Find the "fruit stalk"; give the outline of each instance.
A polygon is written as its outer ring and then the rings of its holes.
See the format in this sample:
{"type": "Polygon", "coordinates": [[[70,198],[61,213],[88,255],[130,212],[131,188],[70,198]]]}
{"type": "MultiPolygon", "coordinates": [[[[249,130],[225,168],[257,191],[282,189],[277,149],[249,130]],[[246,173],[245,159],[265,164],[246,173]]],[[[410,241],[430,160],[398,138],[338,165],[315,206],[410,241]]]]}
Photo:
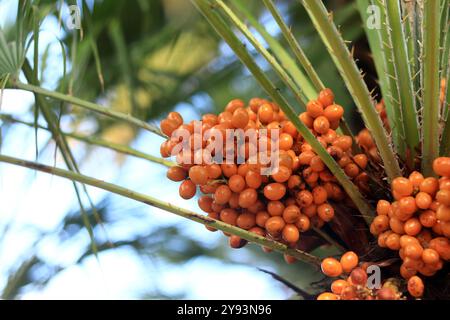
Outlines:
{"type": "Polygon", "coordinates": [[[266,238],[220,221],[173,205],[150,196],[127,189],[120,186],[87,176],[69,171],[49,166],[34,162],[3,155],[0,155],[0,162],[8,163],[47,173],[95,187],[135,200],[154,207],[159,208],[196,222],[240,237],[251,242],[258,244],[289,255],[294,257],[301,261],[317,266],[320,264],[320,258],[300,250],[290,248],[286,245],[266,238]]]}
{"type": "Polygon", "coordinates": [[[61,93],[52,91],[36,86],[30,84],[26,84],[19,82],[13,84],[15,88],[24,90],[55,99],[76,105],[97,113],[119,120],[127,122],[143,129],[147,130],[160,136],[164,137],[160,130],[154,126],[139,119],[135,118],[130,115],[115,111],[100,105],[71,96],[61,93]]]}

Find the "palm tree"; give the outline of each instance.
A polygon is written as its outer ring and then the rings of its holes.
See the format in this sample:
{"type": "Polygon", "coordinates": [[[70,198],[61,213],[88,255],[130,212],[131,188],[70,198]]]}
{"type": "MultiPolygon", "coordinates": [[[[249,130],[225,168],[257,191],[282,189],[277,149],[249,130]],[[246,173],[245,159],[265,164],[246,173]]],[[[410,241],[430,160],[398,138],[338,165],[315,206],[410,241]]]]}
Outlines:
{"type": "MultiPolygon", "coordinates": [[[[3,88],[21,89],[34,93],[35,102],[30,111],[34,119],[28,122],[4,113],[1,118],[8,123],[22,123],[38,131],[46,129],[63,160],[67,170],[4,155],[0,155],[0,161],[45,172],[71,180],[79,203],[79,213],[64,218],[64,224],[72,217],[78,217],[91,236],[91,247],[86,254],[109,248],[107,241],[96,243],[93,228],[102,227],[104,216],[91,199],[86,186],[93,186],[164,210],[289,255],[313,266],[319,266],[324,242],[331,243],[331,250],[351,249],[372,261],[390,261],[393,252],[377,248],[368,230],[373,219],[375,202],[390,194],[390,182],[419,168],[425,176],[433,176],[432,163],[439,155],[449,155],[450,127],[446,124],[449,90],[445,83],[449,73],[448,0],[398,1],[371,0],[343,1],[330,13],[322,1],[302,0],[294,5],[268,0],[250,6],[246,1],[193,0],[193,7],[181,2],[135,2],[123,1],[94,3],[91,7],[83,0],[81,29],[65,30],[64,39],[60,41],[63,71],[54,90],[47,89],[40,69],[45,69],[45,52],[39,60],[40,25],[47,13],[59,18],[62,9],[52,3],[19,1],[15,28],[2,31],[0,65],[3,88]],[[294,248],[180,207],[151,196],[81,174],[80,167],[86,165],[75,157],[68,139],[80,140],[90,146],[100,146],[150,161],[156,166],[173,166],[172,162],[136,150],[130,146],[143,131],[163,136],[153,121],[182,102],[193,104],[201,94],[207,94],[216,107],[205,106],[205,110],[219,111],[232,96],[247,98],[265,94],[278,104],[287,117],[320,157],[353,202],[355,208],[335,203],[337,216],[330,226],[309,235],[312,240],[300,248],[294,248]],[[309,100],[314,100],[324,87],[334,88],[338,100],[345,106],[345,120],[340,128],[347,136],[361,128],[361,119],[375,141],[382,165],[372,165],[369,172],[375,183],[369,196],[363,194],[297,116],[309,100]],[[390,128],[385,128],[374,106],[382,97],[390,128]],[[76,132],[88,121],[95,121],[94,130],[87,136],[76,132]],[[61,130],[61,121],[69,117],[72,133],[61,130]],[[222,49],[222,40],[232,49],[233,55],[222,49]],[[220,37],[216,37],[205,22],[209,23],[220,37]],[[350,51],[347,40],[357,44],[350,51]],[[193,11],[194,7],[203,15],[204,20],[193,11]],[[442,101],[438,100],[442,82],[442,101]],[[247,68],[242,69],[235,57],[247,68]],[[88,206],[81,200],[86,196],[88,206]]],[[[444,297],[441,279],[447,279],[448,265],[430,281],[429,297],[444,297]]],[[[149,246],[141,239],[135,239],[132,245],[138,248],[149,246]]],[[[15,284],[5,297],[13,297],[18,288],[15,284]]],[[[36,263],[33,259],[23,264],[24,268],[36,263]]],[[[395,264],[386,269],[395,275],[395,264]]],[[[36,161],[43,151],[36,148],[36,161]]],[[[22,278],[25,272],[17,272],[16,278],[22,278]]],[[[14,279],[22,284],[27,281],[14,279]]],[[[287,277],[295,278],[290,272],[287,277]]]]}

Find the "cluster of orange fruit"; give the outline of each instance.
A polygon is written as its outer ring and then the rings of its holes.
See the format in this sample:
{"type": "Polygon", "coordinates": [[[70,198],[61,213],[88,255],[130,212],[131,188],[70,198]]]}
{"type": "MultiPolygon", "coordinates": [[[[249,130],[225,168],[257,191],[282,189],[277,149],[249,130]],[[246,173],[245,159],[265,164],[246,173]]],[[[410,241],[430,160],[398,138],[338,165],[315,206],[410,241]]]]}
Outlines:
{"type": "MultiPolygon", "coordinates": [[[[369,284],[368,280],[369,276],[367,272],[371,263],[364,262],[360,263],[357,255],[354,252],[350,251],[343,254],[339,260],[331,257],[323,260],[321,264],[322,271],[326,276],[334,278],[341,277],[331,283],[331,292],[324,292],[317,296],[317,300],[401,300],[405,298],[399,289],[399,285],[395,279],[387,279],[381,286],[381,283],[377,285],[376,281],[369,284]]],[[[421,279],[415,275],[408,279],[407,287],[408,291],[412,297],[419,298],[424,294],[424,285],[421,279]]]]}
{"type": "Polygon", "coordinates": [[[424,276],[432,276],[443,267],[443,263],[450,260],[450,158],[446,157],[436,158],[433,164],[434,172],[441,178],[429,177],[425,178],[420,172],[413,172],[408,178],[398,177],[392,181],[392,193],[395,201],[391,203],[385,200],[380,200],[377,205],[377,214],[370,228],[371,233],[378,237],[378,245],[392,250],[399,251],[399,255],[402,260],[400,271],[401,276],[409,280],[418,273],[424,276]]]}
{"type": "MultiPolygon", "coordinates": [[[[348,198],[326,166],[276,104],[260,98],[252,98],[247,105],[240,99],[231,100],[220,115],[206,114],[200,119],[185,124],[180,114],[172,111],[161,123],[161,131],[169,138],[161,144],[160,152],[163,157],[176,156],[177,165],[168,169],[167,176],[170,180],[181,182],[179,189],[180,196],[185,199],[193,198],[199,189],[202,194],[198,200],[199,207],[211,217],[270,238],[281,241],[293,247],[298,243],[301,233],[307,231],[313,226],[320,227],[334,217],[334,208],[328,203],[328,199],[341,201],[348,198]],[[223,152],[229,152],[225,143],[228,129],[278,129],[279,157],[279,169],[269,174],[262,174],[263,163],[250,163],[250,141],[246,141],[242,147],[234,150],[234,163],[205,163],[192,161],[196,159],[205,159],[205,152],[213,141],[203,135],[208,130],[214,130],[223,134],[223,152]],[[176,145],[180,143],[179,130],[190,132],[189,150],[174,152],[176,145]],[[237,163],[238,152],[245,157],[245,163],[237,163]],[[193,127],[202,128],[201,132],[195,132],[193,127]],[[195,138],[199,138],[202,143],[194,143],[195,138]]],[[[335,132],[344,113],[343,107],[334,103],[334,93],[329,89],[323,89],[316,100],[308,102],[306,112],[299,115],[299,119],[308,127],[318,140],[336,160],[352,180],[363,190],[368,190],[368,176],[364,171],[369,160],[365,154],[352,155],[352,138],[335,132]]],[[[236,236],[230,236],[229,242],[232,247],[242,247],[246,242],[236,236]]],[[[262,138],[270,153],[274,137],[269,134],[268,138],[258,137],[258,144],[262,138]]],[[[287,261],[292,261],[290,257],[285,257],[287,261]]]]}

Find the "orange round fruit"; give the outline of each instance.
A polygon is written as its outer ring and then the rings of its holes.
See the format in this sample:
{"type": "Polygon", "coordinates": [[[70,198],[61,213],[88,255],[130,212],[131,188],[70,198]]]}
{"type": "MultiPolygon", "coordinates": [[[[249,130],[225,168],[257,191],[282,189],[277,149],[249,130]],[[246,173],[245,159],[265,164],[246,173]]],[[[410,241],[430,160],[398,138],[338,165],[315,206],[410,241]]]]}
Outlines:
{"type": "Polygon", "coordinates": [[[433,163],[433,168],[434,172],[440,176],[450,177],[450,157],[438,157],[440,158],[436,158],[433,163]]]}
{"type": "Polygon", "coordinates": [[[422,279],[421,279],[417,276],[411,276],[413,277],[409,278],[407,285],[408,291],[413,297],[418,298],[422,297],[424,292],[424,285],[422,279]]]}
{"type": "Polygon", "coordinates": [[[322,261],[321,265],[321,269],[323,273],[329,277],[337,277],[341,275],[343,271],[342,267],[339,261],[334,258],[326,258],[322,261]]]}
{"type": "Polygon", "coordinates": [[[392,185],[392,190],[396,192],[401,196],[408,196],[412,194],[413,190],[413,186],[412,182],[408,179],[403,177],[398,177],[393,180],[392,185]]]}
{"type": "Polygon", "coordinates": [[[339,298],[336,294],[327,292],[323,292],[325,293],[322,293],[315,299],[320,300],[339,300],[339,298]]]}
{"type": "Polygon", "coordinates": [[[344,113],[344,109],[342,106],[335,104],[334,104],[327,106],[324,110],[324,116],[331,122],[338,121],[343,117],[344,113]]]}
{"type": "Polygon", "coordinates": [[[312,100],[307,103],[306,108],[308,115],[313,118],[316,118],[323,115],[324,111],[322,104],[318,101],[316,100],[312,100]]]}
{"type": "Polygon", "coordinates": [[[285,196],[286,192],[286,188],[284,184],[278,183],[270,183],[264,187],[264,196],[268,199],[273,201],[275,200],[279,200],[285,196]]]}
{"type": "Polygon", "coordinates": [[[284,220],[281,217],[277,216],[273,216],[275,217],[271,217],[266,221],[265,228],[269,234],[275,237],[279,236],[283,229],[285,225],[286,225],[284,220]]]}
{"type": "Polygon", "coordinates": [[[295,205],[290,205],[285,208],[283,212],[283,218],[286,222],[287,223],[295,223],[299,217],[301,213],[299,207],[295,205]]]}
{"type": "Polygon", "coordinates": [[[317,211],[318,215],[323,221],[328,222],[332,220],[334,216],[334,208],[330,205],[326,203],[319,206],[318,205],[317,211]]]}
{"type": "Polygon", "coordinates": [[[179,193],[182,198],[186,200],[190,199],[195,196],[196,192],[196,185],[190,180],[186,180],[182,182],[179,187],[179,193]]]}
{"type": "Polygon", "coordinates": [[[359,263],[359,259],[355,252],[351,251],[349,251],[344,254],[344,256],[343,254],[340,260],[340,263],[344,272],[346,273],[350,273],[358,264],[359,263]]]}
{"type": "Polygon", "coordinates": [[[247,188],[239,194],[239,206],[242,208],[247,208],[253,205],[257,200],[258,196],[256,190],[252,188],[247,188]]]}
{"type": "Polygon", "coordinates": [[[334,94],[332,90],[328,88],[325,88],[319,92],[319,96],[318,99],[321,104],[325,107],[329,106],[329,105],[333,104],[335,98],[334,94]]]}
{"type": "Polygon", "coordinates": [[[391,205],[388,201],[384,200],[379,200],[377,204],[377,206],[376,211],[378,215],[388,215],[390,210],[391,210],[391,205]]]}
{"type": "Polygon", "coordinates": [[[246,186],[246,183],[243,177],[237,174],[231,176],[228,181],[228,185],[231,190],[232,191],[238,193],[244,190],[246,186]]]}
{"type": "Polygon", "coordinates": [[[283,229],[282,232],[282,236],[283,240],[291,244],[295,244],[299,239],[300,235],[298,228],[293,224],[286,224],[283,229]]]}

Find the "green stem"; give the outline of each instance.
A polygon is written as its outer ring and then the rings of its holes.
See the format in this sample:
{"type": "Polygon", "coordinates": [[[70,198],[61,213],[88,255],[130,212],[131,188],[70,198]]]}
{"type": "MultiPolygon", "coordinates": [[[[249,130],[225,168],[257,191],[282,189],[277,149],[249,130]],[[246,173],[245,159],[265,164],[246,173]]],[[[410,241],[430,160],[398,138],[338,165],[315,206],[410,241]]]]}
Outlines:
{"type": "MultiPolygon", "coordinates": [[[[103,147],[110,149],[123,154],[129,155],[163,165],[169,167],[176,165],[174,162],[157,157],[137,150],[124,145],[114,143],[98,138],[92,136],[88,136],[82,135],[75,133],[67,133],[61,131],[61,135],[82,141],[86,143],[103,147]]],[[[24,121],[13,117],[13,116],[4,114],[0,114],[0,119],[12,123],[19,123],[28,126],[33,127],[36,125],[30,122],[24,121]]],[[[48,131],[50,131],[50,129],[44,126],[38,125],[37,128],[48,131]]]]}
{"type": "Polygon", "coordinates": [[[218,4],[229,18],[234,25],[239,29],[255,48],[263,56],[276,72],[289,89],[290,89],[296,98],[300,105],[306,105],[308,100],[301,88],[296,85],[292,79],[285,70],[278,62],[260,42],[255,38],[251,32],[247,27],[232,11],[223,1],[219,0],[214,0],[214,2],[218,4]]]}
{"type": "MultiPolygon", "coordinates": [[[[310,61],[295,38],[290,28],[289,29],[284,20],[277,9],[272,0],[263,0],[264,4],[270,12],[277,23],[281,30],[283,35],[287,41],[293,51],[295,56],[304,69],[307,74],[311,80],[317,91],[322,91],[325,87],[312,65],[310,61]]],[[[314,98],[310,98],[311,101],[314,98]]]]}
{"type": "Polygon", "coordinates": [[[36,93],[37,94],[52,98],[79,106],[97,113],[113,118],[124,121],[139,127],[166,138],[164,134],[162,134],[160,130],[154,126],[143,121],[126,114],[112,110],[100,105],[71,96],[57,92],[47,90],[43,88],[29,84],[26,84],[19,82],[13,84],[16,88],[36,93]]]}
{"type": "Polygon", "coordinates": [[[320,264],[320,258],[299,250],[290,248],[286,245],[266,238],[240,228],[230,225],[218,220],[213,219],[207,216],[201,215],[185,209],[177,207],[168,202],[165,202],[153,197],[124,188],[120,186],[77,173],[25,160],[3,155],[0,155],[0,162],[3,162],[24,167],[54,175],[95,187],[135,200],[154,207],[168,211],[182,217],[222,231],[228,233],[239,236],[244,239],[272,249],[292,256],[304,262],[317,266],[320,264]]]}
{"type": "Polygon", "coordinates": [[[401,110],[399,94],[397,84],[395,80],[395,68],[392,62],[393,57],[392,50],[392,46],[388,32],[385,27],[386,21],[386,16],[385,9],[379,0],[359,0],[357,1],[360,14],[363,21],[363,25],[367,36],[378,77],[382,95],[385,106],[388,119],[391,128],[392,138],[396,151],[402,159],[406,153],[406,147],[404,130],[404,126],[401,115],[401,110]],[[381,14],[380,20],[381,28],[368,28],[369,13],[367,11],[370,5],[376,3],[376,7],[380,8],[381,14]]]}
{"type": "Polygon", "coordinates": [[[424,41],[424,48],[423,67],[424,71],[423,86],[423,118],[422,147],[422,171],[425,176],[429,176],[433,175],[432,164],[435,158],[439,157],[439,131],[440,103],[439,99],[440,87],[439,75],[440,67],[439,61],[440,57],[440,22],[438,18],[440,15],[440,5],[439,1],[433,0],[425,0],[424,5],[423,37],[424,41]]]}
{"type": "Polygon", "coordinates": [[[402,175],[400,168],[390,144],[380,118],[375,109],[368,89],[362,78],[359,70],[346,45],[334,23],[330,20],[330,16],[322,2],[317,0],[301,0],[304,6],[311,18],[315,26],[341,74],[355,102],[361,113],[366,126],[372,134],[377,145],[379,152],[384,164],[387,175],[390,180],[402,175]]]}
{"type": "Polygon", "coordinates": [[[411,167],[413,167],[416,151],[419,147],[419,129],[417,115],[416,103],[413,78],[408,57],[408,50],[402,23],[401,10],[399,1],[383,0],[386,8],[387,20],[387,26],[391,40],[393,52],[393,64],[395,67],[397,84],[398,84],[402,117],[405,129],[405,140],[409,149],[407,161],[411,167]]]}
{"type": "Polygon", "coordinates": [[[300,121],[295,111],[265,74],[254,61],[252,57],[227,25],[209,4],[207,0],[192,0],[199,10],[240,59],[267,93],[282,109],[290,121],[292,121],[296,128],[313,149],[321,158],[342,186],[366,220],[369,225],[371,222],[371,218],[374,214],[372,209],[359,191],[357,187],[351,182],[342,169],[318,141],[308,128],[300,121]]]}

